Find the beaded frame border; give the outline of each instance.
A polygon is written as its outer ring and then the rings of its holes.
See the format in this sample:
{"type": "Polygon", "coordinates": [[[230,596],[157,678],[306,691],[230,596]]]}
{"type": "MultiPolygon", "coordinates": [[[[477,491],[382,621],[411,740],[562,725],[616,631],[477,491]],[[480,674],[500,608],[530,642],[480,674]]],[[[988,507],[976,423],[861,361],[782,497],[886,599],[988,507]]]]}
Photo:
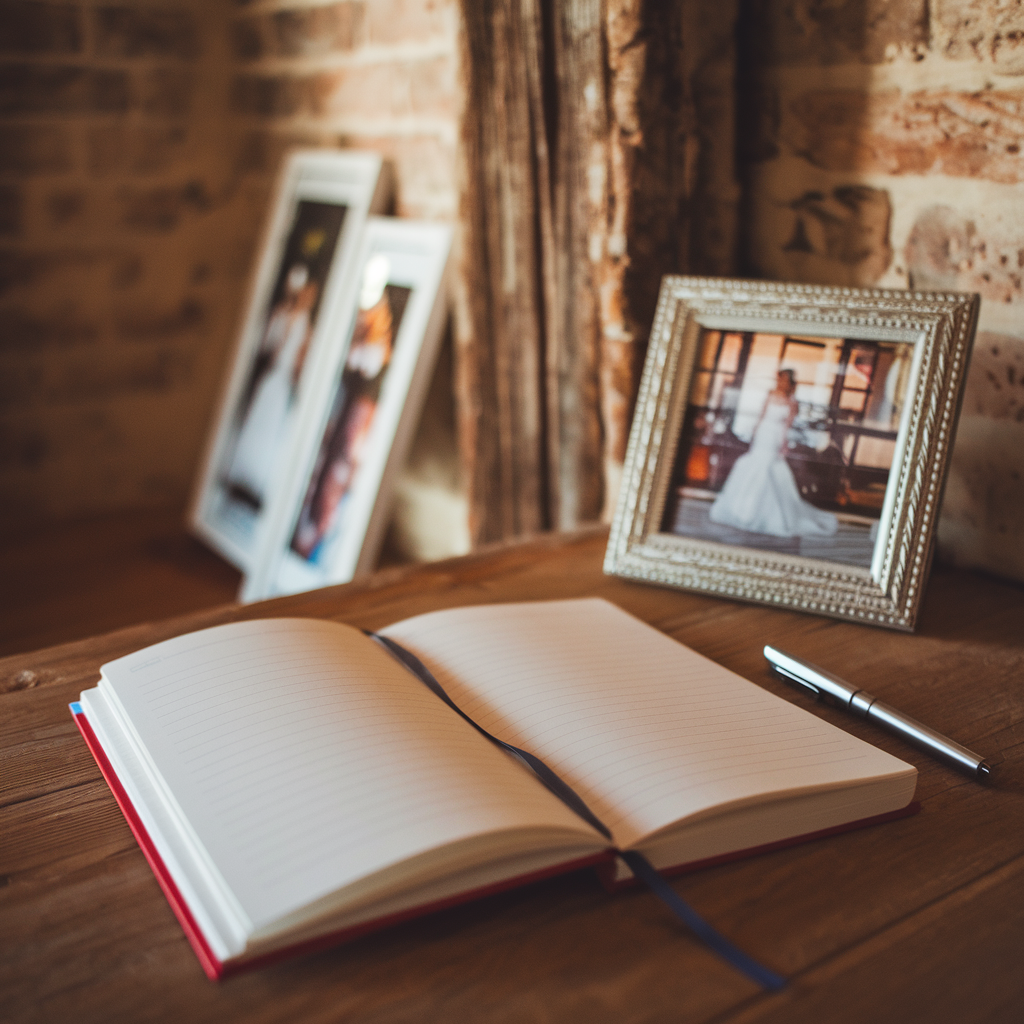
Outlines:
{"type": "Polygon", "coordinates": [[[790,284],[668,275],[662,282],[631,430],[620,492],[604,561],[604,572],[632,579],[912,632],[929,570],[938,515],[980,304],[978,295],[949,292],[935,293],[790,284]],[[899,341],[914,344],[913,364],[871,569],[800,556],[662,533],[660,527],[701,331],[705,328],[899,341]]]}

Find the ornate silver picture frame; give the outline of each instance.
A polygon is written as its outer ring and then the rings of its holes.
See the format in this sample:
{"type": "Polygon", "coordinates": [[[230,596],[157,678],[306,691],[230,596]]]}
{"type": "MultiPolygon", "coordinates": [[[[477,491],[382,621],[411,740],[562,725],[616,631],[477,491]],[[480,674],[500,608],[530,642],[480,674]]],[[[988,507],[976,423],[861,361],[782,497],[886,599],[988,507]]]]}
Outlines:
{"type": "Polygon", "coordinates": [[[939,509],[979,307],[978,295],[832,287],[674,276],[663,279],[632,426],[623,479],[604,564],[605,572],[628,578],[909,631],[914,628],[929,567],[939,509]]]}

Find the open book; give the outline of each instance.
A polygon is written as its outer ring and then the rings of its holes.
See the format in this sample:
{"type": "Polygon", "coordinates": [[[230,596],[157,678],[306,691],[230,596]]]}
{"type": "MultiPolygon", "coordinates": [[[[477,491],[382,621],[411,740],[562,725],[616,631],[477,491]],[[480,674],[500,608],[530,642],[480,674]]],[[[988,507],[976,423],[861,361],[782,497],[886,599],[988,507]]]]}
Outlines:
{"type": "MultiPolygon", "coordinates": [[[[103,666],[101,681],[71,709],[208,974],[258,962],[545,875],[599,862],[621,882],[629,877],[603,836],[554,796],[533,774],[471,727],[376,641],[351,626],[308,619],[270,619],[219,626],[160,643],[103,666]]],[[[917,770],[711,662],[604,600],[586,599],[460,608],[417,616],[379,631],[419,657],[463,711],[491,733],[540,757],[575,790],[611,832],[616,848],[638,850],[663,870],[803,837],[900,811],[913,799],[917,770]]]]}

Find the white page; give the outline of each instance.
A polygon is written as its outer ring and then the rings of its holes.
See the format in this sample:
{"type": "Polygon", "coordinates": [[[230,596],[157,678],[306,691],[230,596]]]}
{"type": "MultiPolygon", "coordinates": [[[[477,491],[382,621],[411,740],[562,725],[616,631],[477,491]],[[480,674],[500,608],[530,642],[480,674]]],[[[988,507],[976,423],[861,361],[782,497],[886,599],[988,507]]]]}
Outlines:
{"type": "Polygon", "coordinates": [[[235,899],[245,921],[256,931],[295,909],[388,865],[479,833],[530,826],[586,834],[587,828],[513,761],[471,728],[376,644],[350,627],[303,618],[234,623],[167,641],[106,665],[101,686],[124,722],[129,722],[145,758],[235,899]]]}
{"type": "Polygon", "coordinates": [[[604,600],[587,599],[453,609],[415,617],[380,631],[420,656],[458,705],[488,731],[537,755],[572,786],[625,847],[687,815],[732,802],[752,801],[813,788],[848,784],[868,777],[914,773],[913,767],[836,728],[699,655],[604,600]]]}

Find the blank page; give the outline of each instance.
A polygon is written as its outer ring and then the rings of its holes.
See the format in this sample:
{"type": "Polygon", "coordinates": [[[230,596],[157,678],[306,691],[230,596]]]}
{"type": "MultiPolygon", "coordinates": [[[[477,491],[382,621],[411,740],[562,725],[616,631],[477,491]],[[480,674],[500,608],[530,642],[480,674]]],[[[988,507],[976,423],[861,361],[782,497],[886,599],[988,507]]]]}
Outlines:
{"type": "Polygon", "coordinates": [[[257,929],[340,887],[421,852],[491,830],[539,826],[589,832],[570,811],[442,703],[377,644],[349,626],[306,619],[277,619],[231,624],[176,638],[105,665],[102,689],[134,735],[165,795],[192,827],[195,840],[238,901],[243,923],[257,929]]]}
{"type": "Polygon", "coordinates": [[[490,732],[541,757],[576,790],[613,833],[619,846],[626,847],[686,816],[736,802],[750,802],[818,787],[842,786],[865,778],[913,773],[913,767],[836,728],[703,657],[602,599],[472,607],[425,614],[380,631],[415,652],[427,664],[456,703],[490,732]]]}

